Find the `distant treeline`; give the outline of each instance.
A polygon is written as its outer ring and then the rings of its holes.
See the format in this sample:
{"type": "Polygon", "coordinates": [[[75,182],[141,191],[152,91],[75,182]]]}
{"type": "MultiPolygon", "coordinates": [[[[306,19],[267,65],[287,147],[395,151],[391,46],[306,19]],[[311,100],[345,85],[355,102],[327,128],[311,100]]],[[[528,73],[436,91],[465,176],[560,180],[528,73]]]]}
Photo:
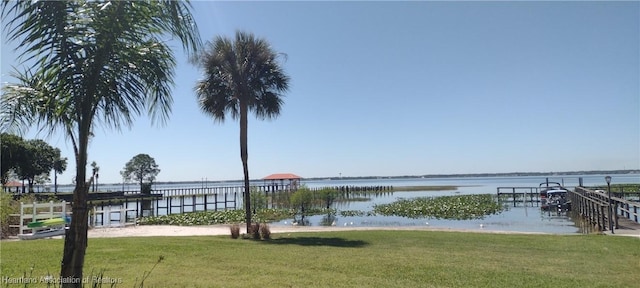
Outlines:
{"type": "MultiPolygon", "coordinates": [[[[416,175],[390,176],[370,176],[340,177],[320,177],[302,178],[305,180],[350,180],[389,179],[418,178],[451,178],[474,177],[491,177],[536,176],[566,176],[577,175],[620,174],[640,174],[640,170],[593,170],[591,171],[576,171],[554,172],[520,172],[498,173],[484,173],[462,174],[438,174],[416,175]]],[[[155,184],[169,184],[192,183],[199,183],[203,181],[167,181],[165,182],[155,182],[155,184]]],[[[239,180],[207,181],[207,183],[236,182],[242,181],[240,178],[239,180]]],[[[253,179],[250,181],[262,181],[262,179],[253,179]]]]}
{"type": "Polygon", "coordinates": [[[640,170],[595,170],[593,171],[578,171],[556,172],[520,172],[498,173],[485,173],[463,174],[438,174],[416,175],[390,176],[370,176],[348,177],[332,177],[328,178],[326,177],[304,178],[306,180],[347,180],[370,179],[384,179],[421,178],[451,178],[474,177],[491,177],[536,176],[563,176],[580,175],[619,174],[635,174],[640,173],[640,170]]]}

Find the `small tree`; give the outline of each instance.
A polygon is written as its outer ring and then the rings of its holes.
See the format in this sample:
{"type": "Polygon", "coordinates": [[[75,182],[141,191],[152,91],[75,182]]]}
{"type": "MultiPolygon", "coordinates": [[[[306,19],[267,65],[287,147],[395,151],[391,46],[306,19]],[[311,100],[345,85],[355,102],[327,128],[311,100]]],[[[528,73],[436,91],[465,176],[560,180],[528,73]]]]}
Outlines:
{"type": "Polygon", "coordinates": [[[262,209],[267,208],[268,202],[267,196],[262,192],[257,189],[257,187],[252,187],[251,190],[251,206],[253,210],[254,215],[258,209],[262,209]]]}
{"type": "Polygon", "coordinates": [[[138,154],[132,158],[129,162],[127,162],[124,168],[121,172],[121,174],[125,180],[132,180],[137,181],[140,185],[140,190],[142,193],[149,194],[151,190],[151,185],[157,176],[161,171],[156,163],[154,158],[146,154],[138,154]]]}
{"type": "Polygon", "coordinates": [[[55,161],[60,158],[60,150],[51,146],[44,141],[37,139],[25,141],[25,156],[17,166],[17,173],[20,179],[28,181],[29,192],[33,192],[33,185],[37,177],[43,174],[48,174],[42,176],[48,177],[48,175],[53,168],[55,161]]]}
{"type": "Polygon", "coordinates": [[[337,190],[336,189],[328,188],[324,188],[319,191],[320,198],[324,201],[326,205],[326,209],[329,209],[330,207],[338,196],[339,195],[337,190]]]}
{"type": "Polygon", "coordinates": [[[25,141],[19,136],[6,133],[1,133],[0,137],[1,151],[1,162],[0,166],[1,172],[1,181],[3,185],[8,181],[10,172],[12,171],[15,173],[19,163],[25,160],[26,155],[25,141]]]}
{"type": "Polygon", "coordinates": [[[314,202],[314,198],[311,190],[305,186],[303,184],[297,191],[293,193],[290,199],[291,204],[294,209],[300,212],[303,217],[305,216],[305,211],[311,208],[314,202]]]}

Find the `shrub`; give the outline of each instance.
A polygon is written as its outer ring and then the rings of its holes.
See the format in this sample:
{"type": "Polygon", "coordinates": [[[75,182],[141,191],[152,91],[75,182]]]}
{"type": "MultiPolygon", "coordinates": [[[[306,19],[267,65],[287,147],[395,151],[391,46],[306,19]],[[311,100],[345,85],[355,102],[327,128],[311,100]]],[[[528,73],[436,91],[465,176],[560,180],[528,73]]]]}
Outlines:
{"type": "Polygon", "coordinates": [[[259,233],[262,238],[262,239],[266,240],[271,239],[270,234],[271,236],[271,232],[269,227],[266,223],[262,223],[259,227],[259,233]]]}
{"type": "Polygon", "coordinates": [[[302,185],[297,191],[293,193],[290,199],[291,204],[297,212],[297,214],[306,215],[306,210],[310,209],[314,199],[311,190],[302,185]]]}
{"type": "Polygon", "coordinates": [[[240,235],[240,226],[238,224],[234,224],[230,226],[231,238],[234,239],[238,239],[240,235]]]}
{"type": "MultiPolygon", "coordinates": [[[[10,214],[19,213],[19,206],[15,206],[17,202],[13,200],[11,193],[4,192],[0,192],[0,225],[1,231],[0,238],[4,239],[9,236],[15,234],[14,231],[10,231],[9,227],[10,223],[10,214]]],[[[17,224],[16,222],[12,224],[17,224]]]]}
{"type": "Polygon", "coordinates": [[[338,197],[339,195],[338,190],[330,188],[324,188],[319,191],[320,196],[323,200],[326,205],[326,209],[329,209],[330,207],[338,197]]]}
{"type": "Polygon", "coordinates": [[[249,234],[255,239],[259,240],[261,236],[260,235],[260,225],[256,223],[252,223],[249,228],[248,234],[249,234]]]}

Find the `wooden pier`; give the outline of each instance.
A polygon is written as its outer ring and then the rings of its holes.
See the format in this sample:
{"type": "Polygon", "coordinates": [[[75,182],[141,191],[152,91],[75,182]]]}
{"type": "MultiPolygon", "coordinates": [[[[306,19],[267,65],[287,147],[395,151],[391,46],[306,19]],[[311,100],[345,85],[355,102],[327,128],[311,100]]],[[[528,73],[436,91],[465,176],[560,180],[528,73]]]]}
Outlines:
{"type": "Polygon", "coordinates": [[[572,202],[572,208],[574,212],[596,228],[601,231],[606,231],[615,235],[617,229],[619,233],[635,235],[640,236],[640,201],[636,201],[617,197],[612,193],[611,198],[607,192],[600,190],[593,190],[583,187],[576,187],[574,191],[569,192],[569,198],[572,202]]]}
{"type": "MultiPolygon", "coordinates": [[[[203,187],[160,189],[153,190],[151,194],[144,194],[137,190],[109,192],[95,192],[88,195],[89,205],[102,211],[111,206],[122,205],[128,212],[135,213],[135,217],[140,217],[187,213],[199,211],[209,211],[232,210],[243,208],[239,206],[244,198],[244,186],[216,186],[212,187],[203,187]]],[[[250,186],[252,193],[263,193],[267,199],[266,208],[276,208],[280,202],[282,197],[287,198],[289,194],[295,192],[295,187],[289,184],[268,183],[270,184],[250,186]]],[[[332,189],[336,191],[343,197],[365,196],[369,193],[391,193],[393,186],[337,186],[310,189],[314,194],[323,189],[332,189]]],[[[36,198],[48,199],[52,197],[69,202],[73,201],[73,193],[68,192],[64,193],[35,193],[36,198]]],[[[130,218],[129,213],[125,217],[130,218]]]]}
{"type": "Polygon", "coordinates": [[[506,200],[512,202],[515,208],[521,202],[524,206],[528,202],[532,205],[539,206],[540,200],[540,192],[538,187],[497,187],[497,195],[499,200],[502,201],[506,200]]]}
{"type": "MultiPolygon", "coordinates": [[[[611,192],[611,206],[609,203],[609,194],[602,190],[595,190],[580,186],[571,189],[567,189],[567,196],[572,204],[571,213],[575,216],[579,217],[589,225],[599,231],[615,234],[616,230],[620,234],[634,235],[640,237],[640,192],[611,192]]],[[[540,187],[497,187],[497,194],[499,201],[505,201],[513,203],[513,208],[520,204],[524,205],[539,206],[540,200],[540,187]]]]}

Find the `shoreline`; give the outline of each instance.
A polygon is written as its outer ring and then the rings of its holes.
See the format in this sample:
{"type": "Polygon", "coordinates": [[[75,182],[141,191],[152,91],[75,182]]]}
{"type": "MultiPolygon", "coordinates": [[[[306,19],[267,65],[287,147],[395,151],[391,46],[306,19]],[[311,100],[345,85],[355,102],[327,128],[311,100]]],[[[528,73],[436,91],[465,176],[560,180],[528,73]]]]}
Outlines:
{"type": "MultiPolygon", "coordinates": [[[[122,227],[115,227],[93,228],[88,230],[88,238],[112,238],[135,237],[177,237],[200,236],[230,236],[230,225],[226,224],[218,225],[187,226],[165,225],[134,225],[122,227]]],[[[391,231],[420,231],[443,232],[474,233],[502,234],[517,235],[565,235],[560,234],[541,232],[508,231],[487,229],[466,229],[442,227],[391,226],[384,226],[358,227],[350,226],[346,227],[332,226],[296,226],[270,225],[271,234],[297,233],[318,232],[353,231],[378,231],[382,230],[391,231]]],[[[614,236],[628,236],[640,238],[640,233],[617,230],[617,234],[603,233],[604,234],[614,236]]],[[[1,241],[20,241],[16,235],[1,241]]],[[[240,230],[240,234],[246,234],[246,228],[241,225],[240,230]]],[[[61,239],[63,236],[56,236],[43,239],[61,239]]]]}
{"type": "MultiPolygon", "coordinates": [[[[136,237],[143,237],[166,236],[170,237],[179,236],[215,236],[226,235],[230,236],[230,225],[224,224],[219,225],[189,226],[157,225],[144,225],[123,227],[103,228],[96,228],[89,230],[88,237],[93,238],[136,237]]],[[[270,225],[269,227],[272,234],[310,232],[360,231],[388,230],[399,231],[428,231],[451,232],[485,233],[506,234],[545,234],[549,235],[552,233],[507,231],[476,229],[463,229],[436,227],[405,227],[397,226],[363,227],[313,226],[294,226],[270,225]]],[[[246,228],[241,225],[240,230],[240,234],[246,234],[246,228]]]]}

